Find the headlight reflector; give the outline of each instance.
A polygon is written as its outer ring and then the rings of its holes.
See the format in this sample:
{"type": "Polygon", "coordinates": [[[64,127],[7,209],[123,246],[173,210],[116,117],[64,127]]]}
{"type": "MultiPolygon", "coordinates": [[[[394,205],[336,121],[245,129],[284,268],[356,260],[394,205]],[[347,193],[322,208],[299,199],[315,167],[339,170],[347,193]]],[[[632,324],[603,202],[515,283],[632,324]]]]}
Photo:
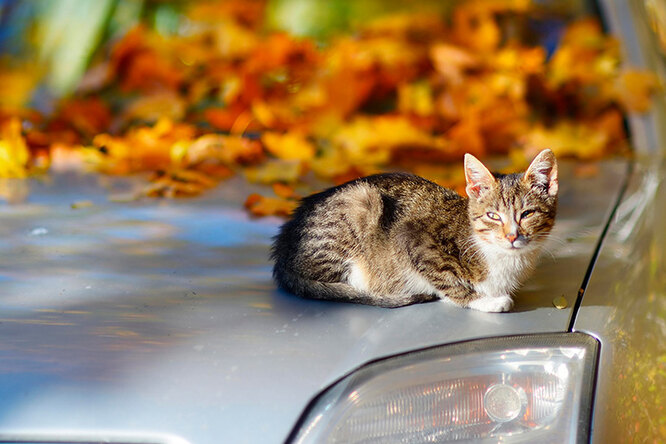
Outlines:
{"type": "Polygon", "coordinates": [[[294,441],[300,443],[354,443],[485,442],[574,442],[587,439],[598,341],[581,333],[567,333],[485,339],[427,349],[373,362],[351,373],[325,391],[311,404],[294,433],[294,441]]]}
{"type": "Polygon", "coordinates": [[[502,423],[511,421],[517,418],[527,405],[527,397],[523,389],[519,386],[515,387],[501,383],[490,386],[484,395],[483,402],[484,409],[489,418],[498,423],[502,423]]]}

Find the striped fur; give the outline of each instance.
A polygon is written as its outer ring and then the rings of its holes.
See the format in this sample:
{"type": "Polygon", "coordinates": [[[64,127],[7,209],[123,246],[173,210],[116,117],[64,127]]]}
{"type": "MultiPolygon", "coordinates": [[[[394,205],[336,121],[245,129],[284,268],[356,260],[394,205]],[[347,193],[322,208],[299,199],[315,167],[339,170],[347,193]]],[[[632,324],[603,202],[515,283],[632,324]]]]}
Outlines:
{"type": "Polygon", "coordinates": [[[403,173],[380,174],[359,179],[305,198],[290,220],[283,225],[273,244],[274,278],[281,288],[303,297],[393,307],[441,299],[461,306],[486,311],[506,311],[512,307],[511,294],[534,266],[540,247],[553,226],[557,202],[557,165],[551,152],[545,149],[532,163],[525,174],[493,175],[476,159],[467,154],[465,165],[468,198],[417,176],[403,173]]]}

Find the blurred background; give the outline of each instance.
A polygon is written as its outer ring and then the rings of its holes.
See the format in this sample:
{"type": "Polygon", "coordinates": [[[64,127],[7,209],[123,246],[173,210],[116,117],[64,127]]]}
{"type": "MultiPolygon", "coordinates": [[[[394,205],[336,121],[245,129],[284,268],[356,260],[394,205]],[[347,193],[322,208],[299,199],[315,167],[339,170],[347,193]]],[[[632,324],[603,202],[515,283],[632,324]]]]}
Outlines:
{"type": "MultiPolygon", "coordinates": [[[[88,0],[31,1],[0,0],[0,177],[21,178],[50,171],[81,170],[110,174],[149,174],[142,196],[194,196],[237,174],[270,188],[266,196],[251,198],[246,205],[254,215],[288,214],[299,196],[329,184],[385,170],[406,169],[458,190],[464,182],[459,164],[465,152],[500,159],[498,169],[519,170],[540,150],[549,146],[558,157],[573,157],[586,161],[629,153],[624,117],[627,112],[645,112],[660,85],[654,74],[623,65],[619,42],[605,33],[594,2],[529,0],[419,1],[395,0],[228,0],[224,1],[88,0]]],[[[654,6],[654,23],[659,23],[660,2],[647,1],[654,6]]]]}
{"type": "MultiPolygon", "coordinates": [[[[49,94],[60,96],[71,93],[101,48],[118,39],[139,23],[164,36],[188,36],[199,20],[213,22],[217,19],[225,20],[233,9],[264,32],[282,30],[294,35],[310,37],[323,44],[334,35],[354,32],[368,22],[384,16],[403,13],[428,14],[445,17],[450,15],[458,0],[428,0],[417,2],[406,0],[251,0],[244,1],[138,0],[101,0],[93,2],[82,0],[41,1],[37,0],[0,0],[0,63],[3,68],[30,67],[22,72],[21,79],[12,79],[12,88],[2,88],[1,104],[19,106],[29,102],[37,84],[43,82],[49,94]],[[198,16],[196,10],[212,12],[208,17],[198,16]]],[[[553,51],[564,19],[596,12],[593,2],[568,0],[552,1],[535,1],[541,15],[548,15],[558,23],[541,20],[543,42],[553,51]]],[[[505,4],[531,3],[514,1],[505,4]]]]}

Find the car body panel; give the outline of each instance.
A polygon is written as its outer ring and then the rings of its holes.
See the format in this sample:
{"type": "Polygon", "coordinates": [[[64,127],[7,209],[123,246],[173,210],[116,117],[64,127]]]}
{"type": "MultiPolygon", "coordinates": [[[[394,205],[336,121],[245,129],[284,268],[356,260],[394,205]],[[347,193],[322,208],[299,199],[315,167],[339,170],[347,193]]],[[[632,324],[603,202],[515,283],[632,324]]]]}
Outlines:
{"type": "Polygon", "coordinates": [[[601,347],[593,428],[594,443],[621,442],[659,442],[666,437],[666,400],[663,396],[666,390],[666,162],[651,159],[637,162],[628,188],[609,229],[574,325],[575,330],[593,335],[601,340],[601,347]]]}
{"type": "Polygon", "coordinates": [[[306,300],[275,290],[268,256],[271,238],[277,231],[280,219],[250,219],[240,205],[250,186],[237,177],[202,198],[169,201],[109,202],[118,187],[132,186],[131,180],[71,174],[57,175],[44,182],[33,180],[27,203],[2,207],[0,269],[2,314],[0,318],[0,435],[33,432],[57,435],[90,432],[109,440],[118,434],[138,437],[165,434],[196,443],[241,442],[279,442],[285,438],[310,399],[326,386],[368,360],[433,345],[492,336],[566,331],[572,306],[606,220],[612,210],[626,174],[625,160],[599,162],[600,174],[578,178],[575,163],[562,161],[560,211],[553,241],[538,268],[519,293],[512,313],[483,313],[436,302],[395,309],[306,300]],[[552,305],[558,295],[567,298],[570,306],[559,310],[552,305]]]}
{"type": "MultiPolygon", "coordinates": [[[[662,93],[655,97],[651,113],[633,116],[629,119],[636,156],[626,189],[609,226],[572,329],[594,335],[601,342],[592,430],[592,443],[621,442],[666,442],[666,300],[666,137],[666,117],[666,102],[662,93]]],[[[622,35],[623,49],[634,66],[647,66],[659,76],[662,83],[666,78],[666,55],[653,31],[659,31],[656,26],[666,26],[663,22],[650,28],[646,1],[606,1],[604,11],[613,30],[622,35]]]]}

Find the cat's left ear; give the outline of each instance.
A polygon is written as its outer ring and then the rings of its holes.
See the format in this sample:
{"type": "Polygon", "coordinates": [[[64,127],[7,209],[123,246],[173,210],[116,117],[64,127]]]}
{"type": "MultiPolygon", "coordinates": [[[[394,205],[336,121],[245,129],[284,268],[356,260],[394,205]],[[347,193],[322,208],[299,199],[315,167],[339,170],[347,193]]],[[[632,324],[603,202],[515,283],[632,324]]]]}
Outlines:
{"type": "Polygon", "coordinates": [[[477,158],[470,154],[465,154],[464,159],[464,166],[466,181],[466,192],[469,198],[479,199],[485,192],[493,188],[496,184],[496,180],[492,174],[477,158]]]}
{"type": "Polygon", "coordinates": [[[556,196],[558,192],[558,173],[557,162],[553,153],[549,148],[540,152],[530,165],[524,175],[523,180],[531,186],[540,188],[547,191],[550,196],[556,196]]]}

